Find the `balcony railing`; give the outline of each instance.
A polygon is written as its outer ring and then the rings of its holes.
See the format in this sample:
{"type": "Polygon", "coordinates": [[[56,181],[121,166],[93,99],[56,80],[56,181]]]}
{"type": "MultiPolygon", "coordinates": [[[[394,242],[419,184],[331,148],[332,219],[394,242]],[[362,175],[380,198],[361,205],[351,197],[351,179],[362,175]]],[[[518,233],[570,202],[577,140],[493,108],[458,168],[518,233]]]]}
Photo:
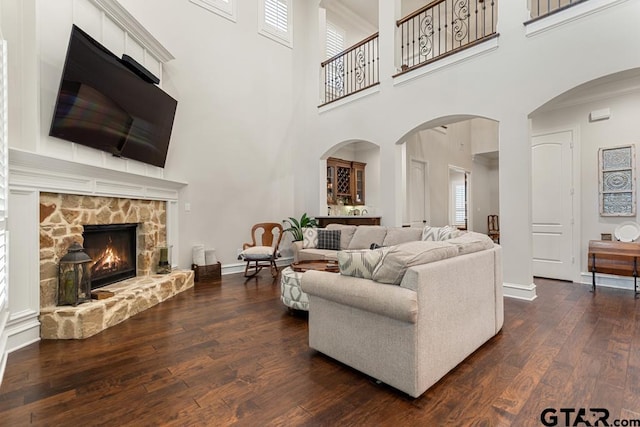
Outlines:
{"type": "Polygon", "coordinates": [[[530,22],[554,13],[559,12],[565,9],[588,0],[531,0],[531,18],[532,18],[530,22]]]}
{"type": "Polygon", "coordinates": [[[324,105],[366,89],[379,83],[379,72],[378,33],[376,33],[322,63],[324,79],[324,105]]]}
{"type": "Polygon", "coordinates": [[[496,36],[497,12],[497,0],[435,0],[397,22],[400,43],[401,73],[432,62],[496,36]]]}

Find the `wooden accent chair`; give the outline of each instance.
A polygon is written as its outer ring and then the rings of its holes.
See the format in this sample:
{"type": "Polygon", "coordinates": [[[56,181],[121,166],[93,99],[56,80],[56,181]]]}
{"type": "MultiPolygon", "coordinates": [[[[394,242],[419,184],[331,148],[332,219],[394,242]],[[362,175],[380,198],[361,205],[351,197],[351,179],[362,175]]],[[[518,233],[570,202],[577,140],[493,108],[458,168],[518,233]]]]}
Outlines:
{"type": "Polygon", "coordinates": [[[488,235],[494,242],[499,244],[500,239],[499,220],[498,215],[488,215],[488,235]]]}
{"type": "Polygon", "coordinates": [[[270,267],[271,271],[272,277],[277,277],[278,273],[278,269],[275,262],[278,255],[278,248],[284,232],[281,223],[268,223],[258,223],[253,226],[251,231],[252,243],[243,243],[243,249],[242,256],[246,262],[246,264],[244,276],[249,278],[254,276],[260,272],[263,267],[270,267]]]}

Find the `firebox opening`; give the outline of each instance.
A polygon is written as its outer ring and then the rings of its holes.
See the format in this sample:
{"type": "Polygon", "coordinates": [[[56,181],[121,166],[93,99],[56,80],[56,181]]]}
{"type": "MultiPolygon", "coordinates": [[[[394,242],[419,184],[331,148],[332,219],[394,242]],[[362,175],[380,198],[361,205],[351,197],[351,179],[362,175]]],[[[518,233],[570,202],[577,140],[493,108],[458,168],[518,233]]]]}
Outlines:
{"type": "Polygon", "coordinates": [[[91,288],[94,289],[132,277],[136,277],[136,262],[137,258],[136,243],[136,232],[137,224],[111,224],[107,225],[85,225],[83,234],[85,251],[91,258],[93,262],[91,269],[91,288]]]}

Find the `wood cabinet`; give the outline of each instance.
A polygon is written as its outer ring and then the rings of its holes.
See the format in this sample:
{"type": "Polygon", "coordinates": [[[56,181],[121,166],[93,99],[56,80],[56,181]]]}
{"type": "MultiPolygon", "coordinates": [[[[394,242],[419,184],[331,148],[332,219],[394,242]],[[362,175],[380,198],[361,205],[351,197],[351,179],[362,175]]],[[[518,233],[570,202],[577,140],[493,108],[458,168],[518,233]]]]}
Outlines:
{"type": "Polygon", "coordinates": [[[327,158],[327,204],[337,204],[339,199],[346,205],[365,205],[365,163],[351,161],[335,158],[327,158]]]}
{"type": "Polygon", "coordinates": [[[373,217],[365,216],[367,217],[359,216],[315,216],[315,218],[318,222],[318,227],[325,228],[329,224],[361,225],[380,225],[381,221],[381,217],[377,216],[373,217]]]}

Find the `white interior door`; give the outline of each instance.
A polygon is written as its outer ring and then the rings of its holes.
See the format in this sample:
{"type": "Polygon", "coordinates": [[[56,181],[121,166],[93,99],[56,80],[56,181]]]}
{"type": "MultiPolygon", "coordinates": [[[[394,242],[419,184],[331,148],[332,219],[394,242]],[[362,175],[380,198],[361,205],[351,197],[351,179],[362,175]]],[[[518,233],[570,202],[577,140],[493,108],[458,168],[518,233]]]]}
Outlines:
{"type": "Polygon", "coordinates": [[[535,136],[532,139],[532,216],[533,270],[534,276],[566,280],[573,280],[574,258],[572,240],[573,242],[573,136],[571,130],[535,136]]]}
{"type": "Polygon", "coordinates": [[[428,171],[426,162],[413,159],[411,158],[409,176],[410,176],[409,185],[409,219],[411,227],[422,227],[429,224],[430,218],[429,192],[428,181],[428,171]]]}

